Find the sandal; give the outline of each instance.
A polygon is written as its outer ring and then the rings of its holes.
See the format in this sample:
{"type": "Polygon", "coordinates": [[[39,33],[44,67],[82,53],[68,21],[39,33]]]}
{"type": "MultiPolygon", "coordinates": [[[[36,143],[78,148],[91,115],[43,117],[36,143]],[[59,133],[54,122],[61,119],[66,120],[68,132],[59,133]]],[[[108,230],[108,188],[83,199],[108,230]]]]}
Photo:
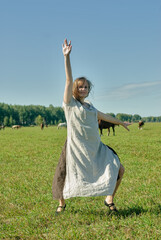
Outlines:
{"type": "Polygon", "coordinates": [[[110,212],[118,212],[118,210],[116,208],[115,204],[113,203],[108,204],[105,200],[104,202],[105,206],[109,207],[110,212]]]}
{"type": "Polygon", "coordinates": [[[58,206],[56,212],[55,210],[55,215],[57,215],[63,212],[64,210],[65,212],[66,204],[63,206],[58,206]],[[62,210],[63,211],[58,211],[58,208],[61,208],[62,210]]]}

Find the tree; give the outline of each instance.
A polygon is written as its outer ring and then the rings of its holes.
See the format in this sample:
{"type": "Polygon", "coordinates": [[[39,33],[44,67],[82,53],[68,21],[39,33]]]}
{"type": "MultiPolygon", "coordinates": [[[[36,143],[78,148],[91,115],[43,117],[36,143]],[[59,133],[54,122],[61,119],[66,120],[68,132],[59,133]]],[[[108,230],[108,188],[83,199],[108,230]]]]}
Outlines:
{"type": "Polygon", "coordinates": [[[141,116],[137,114],[134,114],[132,118],[133,123],[134,122],[139,122],[137,121],[141,120],[141,116]]]}
{"type": "Polygon", "coordinates": [[[121,121],[125,121],[124,118],[123,114],[119,113],[116,115],[116,118],[120,120],[121,121]]]}
{"type": "Polygon", "coordinates": [[[9,121],[9,126],[11,126],[15,124],[15,119],[14,121],[12,116],[10,116],[9,121]]]}
{"type": "Polygon", "coordinates": [[[3,122],[4,125],[7,126],[9,125],[9,120],[8,116],[5,116],[3,122]]]}
{"type": "Polygon", "coordinates": [[[43,121],[43,119],[41,115],[38,115],[35,119],[35,121],[36,125],[40,125],[43,121]]]}
{"type": "Polygon", "coordinates": [[[106,113],[112,116],[113,117],[115,117],[115,114],[113,113],[106,113]]]}

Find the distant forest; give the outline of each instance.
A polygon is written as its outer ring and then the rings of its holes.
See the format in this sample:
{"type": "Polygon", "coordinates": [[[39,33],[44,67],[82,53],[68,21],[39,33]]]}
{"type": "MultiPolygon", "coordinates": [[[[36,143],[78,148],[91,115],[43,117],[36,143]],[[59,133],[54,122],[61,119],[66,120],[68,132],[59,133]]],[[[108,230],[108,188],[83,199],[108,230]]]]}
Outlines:
{"type": "MultiPolygon", "coordinates": [[[[63,109],[60,107],[54,107],[53,105],[49,105],[49,107],[47,107],[39,105],[30,105],[26,106],[20,105],[11,105],[3,103],[0,103],[0,125],[10,126],[15,125],[29,126],[32,125],[39,125],[43,123],[47,125],[56,125],[61,122],[66,122],[65,117],[63,109]]],[[[137,122],[140,120],[142,120],[146,122],[161,122],[161,116],[155,117],[151,116],[142,118],[141,116],[137,114],[131,115],[129,114],[119,113],[115,115],[114,113],[108,113],[111,115],[122,121],[133,122],[137,122]]]]}

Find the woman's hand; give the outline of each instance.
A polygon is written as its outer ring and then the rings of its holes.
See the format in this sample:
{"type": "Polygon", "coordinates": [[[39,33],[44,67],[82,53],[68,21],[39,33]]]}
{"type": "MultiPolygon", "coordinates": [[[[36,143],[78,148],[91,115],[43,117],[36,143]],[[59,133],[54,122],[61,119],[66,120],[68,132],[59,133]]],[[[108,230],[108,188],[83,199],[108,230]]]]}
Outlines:
{"type": "Polygon", "coordinates": [[[108,114],[105,114],[97,110],[97,114],[98,120],[102,120],[105,121],[112,123],[116,125],[120,125],[124,127],[125,129],[129,131],[128,126],[132,124],[131,123],[123,122],[119,120],[116,118],[115,118],[108,114]]]}
{"type": "Polygon", "coordinates": [[[124,122],[121,124],[126,130],[130,131],[127,127],[132,124],[130,123],[124,122]]]}
{"type": "Polygon", "coordinates": [[[66,56],[70,54],[72,48],[71,43],[71,42],[70,40],[68,45],[67,40],[66,38],[64,41],[64,45],[63,43],[62,46],[63,55],[66,56]]]}

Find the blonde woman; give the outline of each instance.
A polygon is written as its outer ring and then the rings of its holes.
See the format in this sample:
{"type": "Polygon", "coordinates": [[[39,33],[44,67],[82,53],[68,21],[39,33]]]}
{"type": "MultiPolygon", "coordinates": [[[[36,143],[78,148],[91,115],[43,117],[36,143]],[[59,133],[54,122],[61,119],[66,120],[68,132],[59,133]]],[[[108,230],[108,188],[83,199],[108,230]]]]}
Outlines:
{"type": "Polygon", "coordinates": [[[65,210],[66,205],[64,200],[74,197],[106,196],[104,203],[109,209],[112,212],[117,210],[113,202],[114,196],[121,182],[124,173],[124,169],[115,151],[101,142],[98,129],[98,121],[99,119],[123,126],[128,131],[127,124],[126,124],[111,116],[103,113],[99,111],[89,102],[85,99],[90,93],[92,86],[90,81],[84,77],[77,78],[73,83],[72,70],[70,60],[70,55],[72,48],[70,40],[69,44],[65,38],[63,46],[63,50],[65,65],[66,81],[64,94],[63,107],[67,123],[67,139],[54,177],[53,186],[53,198],[59,200],[59,205],[56,211],[56,215],[65,210]]]}

